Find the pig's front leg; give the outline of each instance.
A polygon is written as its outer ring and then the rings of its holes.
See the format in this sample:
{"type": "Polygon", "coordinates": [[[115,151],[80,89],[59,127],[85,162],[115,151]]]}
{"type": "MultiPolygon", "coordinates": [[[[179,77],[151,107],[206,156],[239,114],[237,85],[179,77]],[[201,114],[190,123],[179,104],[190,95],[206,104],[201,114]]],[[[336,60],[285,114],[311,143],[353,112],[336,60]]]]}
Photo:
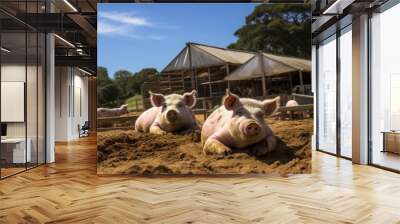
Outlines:
{"type": "Polygon", "coordinates": [[[154,134],[158,134],[162,135],[167,133],[167,132],[161,129],[159,125],[155,124],[154,126],[154,124],[150,127],[149,132],[154,134]]]}
{"type": "Polygon", "coordinates": [[[277,141],[275,136],[271,135],[269,136],[268,136],[262,141],[254,145],[253,151],[256,156],[262,156],[274,150],[275,150],[277,141]]]}
{"type": "Polygon", "coordinates": [[[231,153],[232,151],[231,149],[222,143],[218,140],[212,137],[210,137],[210,139],[209,137],[204,145],[203,150],[203,152],[208,155],[211,154],[213,154],[226,155],[231,153]]]}

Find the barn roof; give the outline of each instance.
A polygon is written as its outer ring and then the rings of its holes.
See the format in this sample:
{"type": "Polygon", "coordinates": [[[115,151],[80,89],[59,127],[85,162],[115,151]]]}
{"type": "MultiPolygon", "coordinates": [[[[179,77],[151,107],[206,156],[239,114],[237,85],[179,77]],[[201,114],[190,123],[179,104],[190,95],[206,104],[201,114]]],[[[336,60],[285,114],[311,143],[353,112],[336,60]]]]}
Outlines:
{"type": "Polygon", "coordinates": [[[191,68],[189,55],[191,55],[192,68],[201,68],[229,64],[235,64],[239,65],[243,64],[255,55],[255,53],[236,50],[228,49],[207,45],[196,43],[188,43],[185,48],[181,50],[179,54],[163,69],[163,72],[174,71],[182,70],[191,68]]]}
{"type": "Polygon", "coordinates": [[[280,56],[264,53],[259,52],[230,74],[224,78],[227,80],[241,80],[252,79],[264,76],[274,76],[289,72],[298,71],[311,72],[311,62],[312,61],[298,58],[280,56]]]}

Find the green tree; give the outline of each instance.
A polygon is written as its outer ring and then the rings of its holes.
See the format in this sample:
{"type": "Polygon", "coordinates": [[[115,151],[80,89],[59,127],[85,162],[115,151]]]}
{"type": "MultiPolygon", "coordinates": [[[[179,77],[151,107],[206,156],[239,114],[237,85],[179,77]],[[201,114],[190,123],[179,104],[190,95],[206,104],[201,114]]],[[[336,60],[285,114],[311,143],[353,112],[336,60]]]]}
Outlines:
{"type": "Polygon", "coordinates": [[[150,76],[157,74],[159,72],[154,68],[145,68],[140,71],[135,73],[132,77],[127,86],[129,96],[132,96],[141,94],[141,85],[150,78],[150,76]]]}
{"type": "Polygon", "coordinates": [[[112,82],[108,74],[108,72],[107,68],[99,66],[97,70],[97,86],[104,86],[112,82]]]}
{"type": "Polygon", "coordinates": [[[114,73],[114,79],[110,78],[108,74],[107,68],[103,67],[98,67],[97,76],[97,89],[98,107],[115,107],[119,106],[125,102],[129,98],[135,95],[141,95],[141,85],[152,75],[156,74],[157,70],[154,68],[145,68],[140,71],[133,74],[132,72],[125,70],[120,70],[114,73]]]}
{"type": "Polygon", "coordinates": [[[111,107],[118,106],[119,103],[118,98],[119,100],[120,91],[118,87],[110,77],[109,77],[107,69],[103,67],[98,67],[97,72],[97,95],[98,107],[111,107]]]}
{"type": "Polygon", "coordinates": [[[120,94],[121,92],[120,98],[121,98],[125,99],[129,97],[130,93],[129,89],[128,88],[128,83],[133,79],[133,75],[130,71],[124,70],[120,70],[116,72],[115,71],[114,78],[115,83],[120,89],[120,94]]]}
{"type": "Polygon", "coordinates": [[[254,11],[250,15],[246,17],[246,24],[240,28],[234,33],[238,38],[236,42],[229,45],[227,48],[254,51],[262,51],[280,55],[297,56],[295,57],[310,58],[311,56],[311,11],[309,5],[305,4],[262,4],[255,7],[254,11]]]}

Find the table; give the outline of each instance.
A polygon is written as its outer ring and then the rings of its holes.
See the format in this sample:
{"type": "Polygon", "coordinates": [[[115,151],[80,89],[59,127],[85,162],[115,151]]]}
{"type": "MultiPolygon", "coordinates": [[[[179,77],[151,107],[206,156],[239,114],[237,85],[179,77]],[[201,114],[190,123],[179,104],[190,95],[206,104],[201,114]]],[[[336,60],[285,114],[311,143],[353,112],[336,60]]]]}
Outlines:
{"type": "Polygon", "coordinates": [[[31,162],[31,156],[32,158],[31,150],[32,140],[29,138],[26,139],[28,143],[25,152],[25,138],[4,138],[6,139],[1,139],[1,155],[3,160],[4,158],[6,163],[22,163],[31,162]]]}
{"type": "Polygon", "coordinates": [[[383,134],[383,148],[382,152],[390,152],[398,154],[400,154],[400,131],[384,131],[380,132],[383,134]]]}

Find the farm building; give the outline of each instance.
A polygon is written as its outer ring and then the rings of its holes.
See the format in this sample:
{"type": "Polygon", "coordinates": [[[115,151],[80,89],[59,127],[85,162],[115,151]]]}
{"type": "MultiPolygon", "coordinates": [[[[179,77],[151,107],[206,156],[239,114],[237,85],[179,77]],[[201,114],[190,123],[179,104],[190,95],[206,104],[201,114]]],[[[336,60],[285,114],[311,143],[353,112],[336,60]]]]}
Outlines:
{"type": "Polygon", "coordinates": [[[165,94],[174,93],[181,93],[195,89],[197,90],[200,103],[197,106],[204,109],[209,109],[220,102],[220,98],[224,95],[226,88],[230,88],[234,92],[241,96],[254,97],[266,97],[274,95],[291,95],[292,93],[311,94],[311,61],[297,58],[279,56],[258,52],[252,52],[229,49],[196,43],[188,43],[169,64],[157,75],[151,80],[144,83],[142,87],[142,94],[146,107],[150,106],[148,99],[148,90],[165,94]]]}

